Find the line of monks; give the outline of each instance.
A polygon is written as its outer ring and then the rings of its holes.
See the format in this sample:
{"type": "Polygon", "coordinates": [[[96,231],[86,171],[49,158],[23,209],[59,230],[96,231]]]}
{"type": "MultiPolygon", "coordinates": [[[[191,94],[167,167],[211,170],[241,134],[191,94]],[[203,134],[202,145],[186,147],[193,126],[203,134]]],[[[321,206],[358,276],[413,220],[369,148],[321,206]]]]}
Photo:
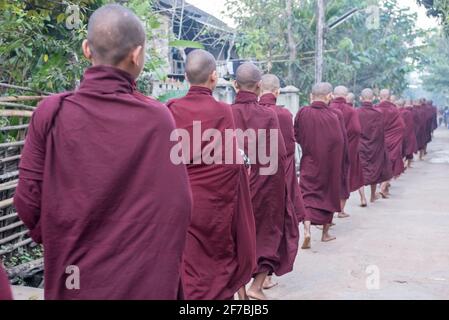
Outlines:
{"type": "MultiPolygon", "coordinates": [[[[191,86],[187,95],[165,105],[136,91],[135,80],[142,71],[145,55],[145,32],[139,19],[130,11],[119,5],[107,5],[94,12],[89,21],[87,40],[83,44],[84,54],[94,65],[87,69],[79,89],[46,98],[37,108],[32,118],[20,164],[20,177],[14,201],[18,214],[30,231],[30,237],[44,246],[45,299],[150,299],[231,300],[237,294],[240,299],[266,299],[264,291],[276,285],[270,277],[291,272],[298,252],[300,222],[304,223],[304,250],[311,246],[310,225],[323,225],[322,241],[326,242],[336,239],[329,233],[335,212],[342,218],[350,216],[344,210],[350,192],[360,190],[363,206],[368,205],[362,187],[371,185],[371,203],[377,200],[376,186],[381,183],[380,195],[388,198],[390,181],[405,171],[404,158],[409,163],[417,151],[423,157],[435,126],[436,112],[432,105],[424,101],[415,106],[398,101],[399,108],[393,103],[388,90],[380,91],[380,105],[373,107],[374,94],[371,89],[362,90],[362,107],[356,110],[348,101],[348,89],[324,83],[317,84],[312,88],[311,105],[300,109],[294,121],[291,112],[275,104],[280,91],[280,80],[274,75],[263,75],[253,63],[244,63],[237,69],[235,84],[237,95],[233,106],[218,101],[211,95],[218,81],[214,56],[203,50],[196,50],[187,55],[186,76],[191,86]],[[196,163],[194,151],[186,166],[172,163],[169,155],[176,144],[170,138],[175,129],[183,129],[190,133],[191,146],[195,145],[194,121],[201,121],[202,134],[209,129],[218,130],[224,138],[226,129],[256,130],[277,130],[275,142],[255,136],[243,140],[234,137],[231,148],[240,148],[247,156],[253,143],[277,151],[278,170],[270,175],[262,175],[259,169],[267,165],[257,157],[244,164],[196,163]],[[296,173],[295,158],[296,142],[301,146],[302,155],[299,181],[296,173]]],[[[0,298],[11,298],[7,283],[0,272],[0,298]]],[[[200,144],[202,150],[210,148],[212,140],[200,144]]]]}

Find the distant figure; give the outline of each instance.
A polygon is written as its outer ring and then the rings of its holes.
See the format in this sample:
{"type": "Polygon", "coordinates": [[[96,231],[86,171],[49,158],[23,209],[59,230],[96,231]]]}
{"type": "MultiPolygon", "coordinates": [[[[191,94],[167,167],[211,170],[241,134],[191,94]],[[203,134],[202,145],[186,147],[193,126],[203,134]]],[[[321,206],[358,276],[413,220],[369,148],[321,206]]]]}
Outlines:
{"type": "MultiPolygon", "coordinates": [[[[262,77],[261,86],[261,95],[259,103],[263,106],[267,107],[275,111],[278,118],[281,131],[285,144],[287,153],[286,168],[287,191],[297,217],[296,224],[304,219],[305,213],[304,205],[296,171],[296,164],[295,160],[296,144],[293,123],[293,117],[290,111],[284,107],[276,105],[277,98],[280,94],[280,79],[276,76],[271,74],[267,74],[262,77]]],[[[268,279],[264,285],[264,289],[269,289],[278,284],[271,281],[271,277],[266,277],[268,279]]]]}
{"type": "MultiPolygon", "coordinates": [[[[359,150],[363,173],[365,186],[371,186],[371,195],[370,199],[371,203],[375,202],[378,198],[377,191],[377,184],[390,180],[393,177],[391,164],[385,141],[385,122],[382,112],[374,108],[373,102],[374,100],[374,93],[372,89],[366,88],[361,93],[361,98],[362,106],[357,110],[360,120],[361,128],[360,151],[359,150]]],[[[362,202],[366,202],[364,187],[359,190],[362,202]]]]}
{"type": "MultiPolygon", "coordinates": [[[[348,89],[343,86],[338,86],[334,89],[333,100],[330,104],[331,109],[339,110],[343,116],[346,132],[348,144],[348,161],[346,176],[347,183],[344,187],[348,188],[346,195],[342,197],[342,201],[341,206],[342,212],[338,213],[340,218],[345,218],[349,216],[345,211],[346,202],[350,195],[350,193],[359,190],[364,185],[362,168],[360,162],[359,147],[360,143],[361,127],[357,112],[353,107],[353,106],[347,103],[346,98],[348,94],[348,89]]],[[[362,207],[366,207],[368,203],[362,202],[362,207]]]]}
{"type": "Polygon", "coordinates": [[[83,53],[94,65],[87,69],[80,87],[77,91],[54,95],[44,99],[34,113],[29,128],[20,164],[20,177],[14,200],[19,215],[30,230],[31,238],[44,246],[45,284],[45,299],[109,299],[113,300],[156,299],[182,299],[181,265],[192,205],[191,193],[185,165],[176,165],[171,161],[170,154],[176,143],[170,141],[170,137],[175,128],[174,120],[166,106],[137,92],[135,81],[144,67],[146,35],[141,21],[129,10],[117,4],[110,4],[95,10],[89,21],[87,39],[83,44],[83,53]]]}
{"type": "Polygon", "coordinates": [[[403,143],[403,157],[405,160],[405,164],[406,168],[411,168],[411,164],[413,160],[414,154],[417,148],[417,144],[415,132],[414,121],[414,116],[411,110],[412,106],[411,105],[411,101],[406,101],[401,98],[398,102],[398,106],[400,110],[401,115],[405,125],[405,129],[403,143]]]}
{"type": "MultiPolygon", "coordinates": [[[[215,57],[204,50],[194,50],[187,56],[186,67],[186,76],[191,86],[186,96],[169,102],[168,106],[174,117],[178,128],[189,132],[189,146],[195,146],[194,121],[201,121],[201,136],[211,129],[218,130],[222,141],[212,140],[191,153],[187,163],[194,204],[191,224],[189,228],[184,256],[184,269],[183,276],[186,300],[231,300],[236,292],[249,282],[256,265],[255,225],[248,178],[244,164],[226,163],[226,129],[235,129],[231,107],[227,104],[216,101],[212,94],[218,82],[215,57]],[[221,159],[216,163],[206,164],[202,155],[212,149],[222,153],[214,154],[214,159],[221,159]],[[197,164],[194,159],[201,159],[197,164]]],[[[230,149],[235,153],[238,144],[234,140],[234,147],[230,149]]],[[[243,299],[246,294],[241,290],[243,299]]]]}
{"type": "Polygon", "coordinates": [[[295,134],[297,142],[301,145],[302,153],[300,175],[300,184],[306,209],[304,224],[305,237],[302,248],[311,249],[311,225],[323,225],[322,241],[327,242],[337,239],[329,233],[334,213],[341,211],[341,196],[343,165],[346,139],[344,129],[340,119],[334,111],[330,109],[329,104],[332,98],[332,85],[328,83],[319,83],[313,86],[311,96],[311,105],[300,109],[295,120],[295,134]]]}
{"type": "Polygon", "coordinates": [[[6,274],[0,262],[0,301],[8,300],[12,300],[13,298],[12,296],[10,283],[6,274]]]}
{"type": "Polygon", "coordinates": [[[449,107],[445,107],[443,114],[443,119],[445,127],[449,129],[449,107]]]}
{"type": "MultiPolygon", "coordinates": [[[[387,89],[382,89],[379,95],[381,102],[376,108],[383,113],[385,124],[385,139],[389,157],[390,159],[390,165],[393,173],[393,177],[397,177],[403,173],[405,168],[402,156],[402,150],[405,126],[399,111],[396,105],[390,101],[390,91],[387,89]]],[[[388,198],[389,192],[390,181],[386,181],[382,184],[380,193],[384,198],[388,198]]]]}
{"type": "Polygon", "coordinates": [[[249,157],[251,164],[250,184],[253,209],[256,223],[257,269],[254,274],[254,280],[248,291],[248,296],[255,299],[262,300],[267,299],[262,289],[267,276],[272,273],[281,276],[292,271],[298,248],[299,234],[298,225],[293,206],[288,195],[286,177],[287,154],[278,119],[275,111],[258,103],[261,90],[262,73],[253,63],[244,63],[236,70],[236,87],[238,91],[235,102],[232,106],[236,127],[243,132],[260,132],[253,137],[250,133],[248,139],[239,139],[239,145],[249,157]],[[259,154],[255,154],[250,150],[249,145],[256,146],[260,153],[261,149],[272,150],[272,161],[278,161],[277,169],[271,168],[270,164],[265,163],[259,154]],[[278,133],[272,137],[271,132],[278,133]]]}
{"type": "Polygon", "coordinates": [[[351,92],[346,96],[346,100],[349,105],[353,107],[355,107],[355,102],[356,104],[355,98],[355,94],[351,92]]]}

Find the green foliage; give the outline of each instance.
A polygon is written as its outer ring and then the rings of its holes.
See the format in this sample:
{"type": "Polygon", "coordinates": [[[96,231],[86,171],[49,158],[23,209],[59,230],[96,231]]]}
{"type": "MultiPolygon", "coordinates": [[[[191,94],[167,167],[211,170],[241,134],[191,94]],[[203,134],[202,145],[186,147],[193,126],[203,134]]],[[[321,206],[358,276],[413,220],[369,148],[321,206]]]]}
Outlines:
{"type": "Polygon", "coordinates": [[[449,105],[449,79],[447,75],[449,74],[449,43],[447,37],[441,33],[435,33],[428,41],[426,44],[424,54],[426,59],[423,60],[423,85],[426,90],[435,94],[437,98],[444,98],[444,103],[449,105]]]}
{"type": "MultiPolygon", "coordinates": [[[[415,15],[400,8],[394,0],[375,1],[363,0],[355,2],[350,0],[327,0],[326,21],[330,23],[353,8],[361,10],[335,29],[326,31],[325,52],[325,72],[324,79],[336,85],[342,83],[358,93],[365,87],[389,87],[399,95],[407,86],[406,77],[410,71],[414,70],[422,57],[419,47],[415,47],[415,40],[425,34],[415,27],[415,15]],[[377,3],[380,7],[380,27],[371,31],[366,25],[367,18],[366,7],[377,3]]],[[[229,15],[234,18],[238,26],[237,49],[242,58],[262,60],[262,70],[273,72],[285,80],[288,76],[289,54],[287,27],[286,1],[268,0],[227,0],[229,15]]],[[[292,84],[299,88],[302,93],[302,100],[306,102],[311,86],[314,82],[314,63],[316,16],[316,0],[293,0],[293,35],[296,46],[296,58],[294,62],[294,79],[292,84]]]]}
{"type": "MultiPolygon", "coordinates": [[[[68,88],[73,88],[77,80],[81,76],[83,67],[88,64],[81,59],[80,47],[86,33],[85,23],[81,25],[79,29],[70,30],[65,27],[66,13],[66,6],[55,2],[35,1],[25,1],[9,0],[0,2],[0,62],[2,66],[0,73],[0,81],[28,86],[48,91],[61,91],[68,88]]],[[[80,19],[85,21],[89,12],[88,8],[95,8],[95,1],[78,1],[81,10],[80,19]]]]}

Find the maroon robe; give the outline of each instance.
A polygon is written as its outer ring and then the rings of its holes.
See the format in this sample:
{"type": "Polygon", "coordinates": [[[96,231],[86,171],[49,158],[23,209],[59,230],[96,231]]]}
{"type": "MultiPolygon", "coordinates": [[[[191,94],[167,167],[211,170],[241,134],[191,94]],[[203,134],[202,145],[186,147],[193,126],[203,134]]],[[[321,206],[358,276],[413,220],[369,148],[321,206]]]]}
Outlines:
{"type": "Polygon", "coordinates": [[[415,132],[414,121],[414,117],[413,113],[410,108],[402,108],[400,110],[405,126],[404,138],[403,143],[403,157],[409,160],[413,159],[413,154],[417,148],[417,144],[415,132]]]}
{"type": "Polygon", "coordinates": [[[424,150],[426,147],[429,141],[429,131],[428,133],[429,127],[428,123],[429,121],[429,115],[425,105],[423,104],[422,104],[417,107],[419,119],[419,130],[417,139],[418,141],[418,146],[419,150],[424,150]]]}
{"type": "MultiPolygon", "coordinates": [[[[258,269],[256,273],[267,272],[280,276],[291,271],[297,254],[299,238],[299,228],[296,215],[288,194],[286,178],[286,166],[287,156],[285,146],[276,114],[273,110],[259,104],[257,95],[247,91],[240,91],[237,95],[235,103],[232,107],[236,128],[243,130],[261,130],[267,133],[266,146],[267,150],[271,150],[276,142],[278,146],[278,154],[276,154],[278,161],[277,171],[270,175],[260,175],[260,168],[269,166],[261,163],[259,157],[249,152],[248,143],[239,142],[240,146],[249,157],[251,162],[250,185],[252,202],[256,225],[256,252],[258,269]],[[271,142],[269,133],[270,129],[278,132],[278,140],[271,142]]],[[[247,140],[251,143],[263,143],[257,136],[256,141],[251,137],[247,140]]],[[[261,146],[257,144],[257,149],[260,150],[261,146]]]]}
{"type": "Polygon", "coordinates": [[[342,185],[341,181],[345,148],[345,134],[343,130],[341,121],[336,113],[323,102],[313,102],[311,106],[301,108],[298,113],[295,120],[295,133],[296,141],[301,145],[302,153],[300,172],[300,184],[306,209],[306,214],[305,221],[309,221],[315,225],[321,225],[330,224],[333,219],[333,213],[341,211],[341,191],[342,185]]]}
{"type": "Polygon", "coordinates": [[[274,94],[265,94],[260,99],[259,103],[264,106],[271,108],[276,112],[278,118],[281,131],[285,143],[287,155],[287,166],[286,171],[287,187],[290,198],[294,206],[298,221],[303,221],[305,214],[305,209],[299,184],[298,178],[296,174],[296,163],[295,159],[296,151],[296,143],[293,124],[293,116],[289,110],[281,106],[276,106],[276,98],[274,94]]]}
{"type": "Polygon", "coordinates": [[[424,149],[425,144],[424,139],[424,126],[422,110],[421,106],[417,105],[414,105],[412,110],[414,117],[415,134],[416,136],[417,144],[416,148],[415,153],[419,151],[424,149]]]}
{"type": "Polygon", "coordinates": [[[30,230],[31,237],[44,245],[45,281],[45,299],[175,299],[181,296],[181,264],[192,204],[187,172],[184,165],[173,165],[169,155],[175,143],[170,141],[170,135],[175,129],[175,122],[165,105],[137,93],[132,77],[122,70],[107,66],[95,66],[86,71],[79,90],[46,98],[35,111],[31,121],[20,164],[20,178],[14,201],[19,215],[30,230]],[[66,288],[66,281],[73,284],[79,269],[80,289],[66,288]]]}
{"type": "Polygon", "coordinates": [[[341,111],[344,119],[348,142],[349,166],[349,191],[352,192],[361,188],[364,184],[362,167],[360,161],[359,149],[361,132],[361,127],[359,118],[356,110],[349,104],[347,104],[345,98],[335,98],[330,105],[331,108],[335,108],[341,111]]]}
{"type": "Polygon", "coordinates": [[[388,153],[391,163],[392,172],[394,177],[401,175],[404,171],[404,164],[402,154],[402,150],[404,135],[405,125],[398,109],[394,104],[388,101],[382,101],[376,108],[383,113],[385,126],[385,140],[388,153]]]}
{"type": "Polygon", "coordinates": [[[7,276],[1,265],[1,261],[0,264],[0,301],[8,300],[12,300],[12,294],[10,284],[7,276]]]}
{"type": "Polygon", "coordinates": [[[361,126],[361,135],[359,152],[363,173],[365,185],[371,185],[380,183],[391,179],[393,176],[389,158],[385,143],[385,139],[384,120],[382,112],[374,108],[373,104],[369,102],[363,102],[361,107],[357,111],[361,126]]]}
{"type": "Polygon", "coordinates": [[[190,136],[190,146],[194,145],[193,121],[201,121],[201,136],[207,129],[215,129],[220,131],[222,142],[218,145],[217,141],[202,142],[201,149],[196,151],[191,150],[190,156],[187,167],[191,185],[194,204],[191,223],[189,227],[184,255],[184,265],[183,278],[185,298],[189,300],[223,300],[232,299],[237,290],[249,282],[256,265],[255,223],[251,203],[248,175],[243,164],[225,164],[225,148],[235,154],[237,150],[237,142],[225,145],[225,130],[235,128],[232,112],[230,106],[215,100],[210,89],[192,85],[186,97],[170,101],[168,106],[174,117],[178,128],[186,130],[190,136]],[[216,148],[220,147],[222,154],[215,154],[223,163],[206,164],[202,161],[196,165],[193,161],[197,156],[201,156],[200,152],[204,151],[209,147],[216,148]]]}

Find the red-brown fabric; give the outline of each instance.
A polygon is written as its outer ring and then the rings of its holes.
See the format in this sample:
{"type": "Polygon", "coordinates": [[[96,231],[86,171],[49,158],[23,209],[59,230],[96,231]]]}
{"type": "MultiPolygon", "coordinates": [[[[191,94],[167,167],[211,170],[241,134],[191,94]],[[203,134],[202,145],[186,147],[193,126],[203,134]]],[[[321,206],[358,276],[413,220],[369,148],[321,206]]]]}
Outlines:
{"type": "MultiPolygon", "coordinates": [[[[256,266],[255,222],[251,204],[251,198],[247,173],[243,164],[225,164],[225,130],[235,128],[232,112],[230,106],[216,101],[213,97],[210,89],[193,85],[186,96],[169,102],[168,106],[177,124],[177,128],[186,130],[190,137],[190,146],[193,146],[194,128],[193,121],[201,121],[201,137],[207,129],[219,129],[221,136],[221,144],[214,140],[207,142],[202,142],[201,150],[191,152],[187,167],[191,185],[194,204],[191,223],[189,227],[184,255],[184,266],[183,279],[185,298],[189,300],[227,300],[232,299],[237,290],[249,282],[256,266]],[[207,164],[202,161],[195,165],[193,159],[208,148],[219,150],[217,145],[221,146],[222,155],[214,154],[221,159],[222,163],[207,164]]],[[[237,141],[228,148],[237,154],[237,141]]]]}
{"type": "Polygon", "coordinates": [[[7,276],[5,271],[4,271],[0,261],[0,301],[8,300],[12,300],[12,294],[10,284],[7,276]]]}
{"type": "MultiPolygon", "coordinates": [[[[252,198],[252,202],[256,225],[256,251],[258,269],[256,273],[265,272],[274,273],[279,276],[291,271],[297,254],[299,238],[299,228],[293,205],[288,196],[285,177],[287,156],[285,146],[276,114],[273,110],[259,104],[257,95],[247,91],[240,91],[237,95],[236,100],[232,107],[236,128],[245,131],[249,129],[267,132],[266,146],[267,150],[273,149],[274,143],[278,143],[278,170],[271,175],[261,175],[259,170],[262,166],[259,157],[249,154],[248,143],[240,141],[240,147],[249,156],[251,163],[250,186],[252,198]],[[276,142],[270,140],[269,130],[274,130],[278,132],[278,138],[276,142]]],[[[256,143],[263,143],[260,139],[256,136],[256,143]]],[[[259,151],[261,146],[257,145],[259,151]]],[[[255,143],[250,137],[251,142],[255,143]]]]}
{"type": "Polygon", "coordinates": [[[392,103],[388,101],[382,101],[376,108],[383,113],[385,126],[385,137],[386,145],[388,153],[391,163],[392,172],[394,177],[401,175],[404,171],[404,164],[402,156],[402,149],[404,136],[405,126],[399,111],[397,107],[392,103]]]}
{"type": "Polygon", "coordinates": [[[385,142],[384,120],[382,112],[374,108],[373,104],[369,102],[363,102],[361,107],[357,111],[361,126],[361,131],[360,148],[359,153],[364,177],[365,185],[377,184],[389,180],[393,177],[390,161],[386,147],[385,142]]]}
{"type": "Polygon", "coordinates": [[[424,116],[422,107],[419,105],[414,105],[412,110],[414,117],[415,132],[417,143],[417,149],[415,153],[420,150],[423,150],[425,147],[425,124],[424,122],[425,116],[424,116]]]}
{"type": "Polygon", "coordinates": [[[45,299],[177,299],[181,292],[181,263],[192,206],[191,194],[185,165],[174,165],[170,159],[170,152],[175,143],[170,141],[170,136],[175,128],[174,120],[165,106],[136,92],[133,78],[124,71],[109,66],[95,66],[86,71],[79,90],[73,93],[48,97],[39,106],[32,117],[20,164],[20,179],[14,200],[19,215],[30,230],[34,240],[44,244],[45,280],[45,299]],[[73,272],[66,273],[68,266],[76,266],[80,273],[80,290],[66,288],[66,281],[73,272]]]}
{"type": "Polygon", "coordinates": [[[294,133],[293,116],[289,110],[281,106],[276,106],[276,97],[272,94],[266,94],[261,97],[259,103],[274,110],[276,112],[283,138],[285,143],[287,155],[287,163],[286,172],[287,186],[290,198],[294,206],[298,221],[303,221],[305,214],[305,209],[299,184],[298,178],[296,172],[296,164],[295,160],[296,148],[296,142],[294,133]]]}
{"type": "Polygon", "coordinates": [[[342,112],[345,124],[348,142],[349,166],[349,191],[352,192],[357,190],[364,185],[363,174],[362,167],[360,161],[359,149],[360,145],[361,128],[360,121],[356,110],[349,104],[347,104],[345,98],[335,98],[330,105],[331,108],[336,108],[342,112]]]}
{"type": "Polygon", "coordinates": [[[341,121],[336,113],[323,102],[313,102],[311,106],[301,108],[295,119],[295,133],[296,141],[301,145],[302,153],[300,172],[300,184],[306,209],[306,215],[305,220],[317,225],[332,223],[333,213],[340,212],[341,208],[340,199],[341,201],[342,176],[345,147],[345,135],[341,121]]]}
{"type": "Polygon", "coordinates": [[[413,155],[417,148],[417,144],[415,132],[414,117],[413,113],[410,108],[403,108],[399,111],[401,111],[401,115],[405,125],[405,130],[403,144],[403,156],[407,159],[413,159],[413,155]]]}

